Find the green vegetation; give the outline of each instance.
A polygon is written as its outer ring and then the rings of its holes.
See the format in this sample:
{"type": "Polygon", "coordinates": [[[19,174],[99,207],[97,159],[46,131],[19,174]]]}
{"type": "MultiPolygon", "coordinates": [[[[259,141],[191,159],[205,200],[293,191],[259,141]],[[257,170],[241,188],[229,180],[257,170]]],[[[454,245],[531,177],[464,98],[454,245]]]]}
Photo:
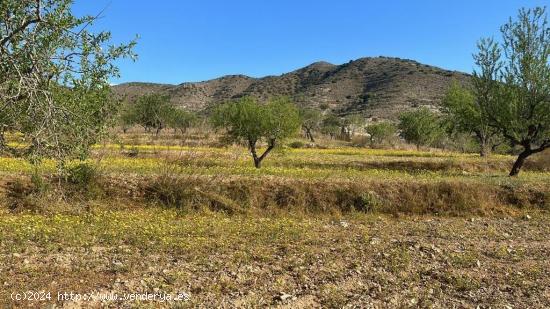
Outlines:
{"type": "Polygon", "coordinates": [[[423,107],[418,109],[402,113],[400,116],[400,124],[399,122],[400,135],[408,142],[416,145],[418,150],[422,146],[433,146],[436,141],[440,138],[443,133],[443,126],[440,118],[436,114],[425,107],[423,107]]]}
{"type": "Polygon", "coordinates": [[[169,102],[169,97],[164,95],[155,94],[151,94],[138,98],[138,99],[130,112],[133,117],[133,122],[142,126],[146,131],[155,130],[156,134],[158,135],[162,129],[166,127],[170,116],[174,112],[174,107],[169,102]]]}
{"type": "Polygon", "coordinates": [[[305,133],[306,137],[313,143],[315,143],[314,135],[313,135],[316,131],[320,129],[322,123],[323,117],[321,111],[317,109],[311,108],[300,109],[300,117],[302,121],[302,127],[305,133]]]}
{"type": "Polygon", "coordinates": [[[503,44],[499,45],[491,39],[481,40],[478,45],[479,51],[475,56],[476,63],[481,71],[475,73],[474,77],[475,85],[484,90],[476,94],[481,107],[487,114],[490,126],[496,129],[507,140],[514,145],[521,146],[522,150],[510,172],[510,176],[517,176],[526,159],[533,154],[541,152],[550,147],[550,64],[548,60],[550,56],[550,29],[545,8],[536,8],[531,10],[520,9],[517,20],[511,20],[501,28],[503,44]]]}
{"type": "MultiPolygon", "coordinates": [[[[73,17],[69,0],[33,1],[6,0],[0,4],[0,232],[0,307],[159,307],[275,307],[281,305],[295,308],[340,307],[477,307],[546,306],[550,274],[547,265],[550,201],[550,67],[550,34],[544,9],[522,10],[517,20],[504,25],[502,47],[491,40],[481,40],[475,59],[479,69],[469,83],[458,82],[447,91],[441,111],[424,107],[403,112],[398,124],[340,106],[341,101],[318,100],[320,110],[309,106],[298,109],[287,96],[261,101],[252,96],[230,95],[237,100],[213,104],[210,109],[195,113],[172,103],[169,96],[157,93],[114,99],[106,82],[118,72],[113,65],[120,57],[131,56],[133,44],[105,48],[111,38],[107,32],[88,32],[96,17],[73,17]],[[95,293],[190,293],[186,303],[156,303],[92,300],[86,303],[59,300],[23,303],[11,295],[24,291],[95,293]],[[495,149],[503,140],[513,144],[511,148],[495,149]]],[[[375,105],[384,94],[371,86],[360,96],[345,96],[347,103],[357,99],[375,105]]],[[[316,80],[320,75],[336,79],[332,64],[317,64],[316,69],[299,73],[316,80]]],[[[336,69],[360,77],[356,62],[336,69]]],[[[232,82],[252,81],[246,77],[233,77],[232,82]]],[[[424,66],[420,71],[432,75],[434,69],[424,66]]],[[[295,97],[305,107],[309,98],[295,97]]]]}
{"type": "Polygon", "coordinates": [[[483,158],[488,155],[493,147],[499,144],[499,138],[498,133],[494,128],[489,125],[489,114],[485,107],[487,104],[479,101],[484,100],[486,102],[493,99],[491,87],[491,81],[478,78],[474,80],[475,93],[455,83],[451,87],[443,100],[443,108],[447,116],[446,120],[450,123],[452,129],[460,133],[465,133],[473,135],[479,144],[480,154],[483,158]]]}
{"type": "Polygon", "coordinates": [[[300,125],[299,113],[297,108],[286,98],[279,98],[273,99],[264,105],[260,104],[250,97],[246,97],[234,102],[230,102],[219,106],[214,112],[212,118],[212,123],[217,127],[226,129],[227,136],[234,141],[245,141],[253,158],[255,168],[260,168],[262,160],[275,148],[277,143],[284,139],[293,135],[298,129],[300,125]],[[258,144],[263,138],[267,143],[267,148],[262,154],[258,156],[257,151],[258,144]]]}
{"type": "Polygon", "coordinates": [[[6,0],[0,6],[0,55],[0,104],[2,104],[2,117],[11,120],[7,125],[2,119],[2,135],[6,129],[22,134],[27,142],[27,148],[13,153],[37,161],[44,158],[51,158],[62,161],[68,158],[87,157],[89,146],[97,142],[116,112],[118,102],[110,96],[109,78],[119,75],[115,63],[117,59],[125,57],[136,57],[132,51],[135,42],[120,46],[108,45],[111,37],[110,32],[92,32],[90,27],[97,19],[93,16],[77,17],[73,15],[70,0],[30,1],[6,0]]]}
{"type": "Polygon", "coordinates": [[[369,136],[371,146],[391,145],[395,142],[397,135],[397,129],[393,123],[387,122],[378,122],[380,123],[369,124],[365,129],[366,133],[370,135],[369,136]]]}

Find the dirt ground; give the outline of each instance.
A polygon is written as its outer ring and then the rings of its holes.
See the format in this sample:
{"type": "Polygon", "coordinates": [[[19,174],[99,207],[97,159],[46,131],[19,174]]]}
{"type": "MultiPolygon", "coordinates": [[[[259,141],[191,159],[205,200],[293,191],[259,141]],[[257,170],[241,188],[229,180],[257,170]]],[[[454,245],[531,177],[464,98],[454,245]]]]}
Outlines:
{"type": "Polygon", "coordinates": [[[358,214],[328,218],[282,217],[275,218],[214,215],[179,215],[164,210],[152,209],[80,216],[1,215],[0,220],[1,241],[0,270],[0,302],[4,308],[43,307],[86,308],[90,307],[135,308],[237,307],[326,308],[356,307],[367,308],[548,308],[550,304],[550,215],[542,212],[525,213],[512,218],[405,216],[398,217],[358,214]],[[51,300],[13,300],[14,294],[26,292],[50,293],[51,300]],[[82,295],[118,294],[119,300],[75,300],[78,292],[82,295]],[[159,297],[165,293],[181,299],[168,301],[159,297]],[[144,293],[159,294],[155,300],[145,299],[144,293]],[[131,294],[142,299],[136,300],[121,299],[131,294]],[[58,293],[67,293],[64,299],[58,293]]]}

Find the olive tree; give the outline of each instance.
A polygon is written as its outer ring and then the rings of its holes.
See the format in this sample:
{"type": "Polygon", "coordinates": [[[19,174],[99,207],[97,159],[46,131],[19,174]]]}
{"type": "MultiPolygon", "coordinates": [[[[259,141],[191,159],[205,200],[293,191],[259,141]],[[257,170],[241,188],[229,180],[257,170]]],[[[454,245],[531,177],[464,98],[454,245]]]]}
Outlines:
{"type": "Polygon", "coordinates": [[[342,124],[342,120],[337,116],[332,113],[327,113],[329,114],[326,114],[321,123],[321,132],[330,136],[331,139],[340,134],[342,124]]]}
{"type": "Polygon", "coordinates": [[[116,112],[119,103],[110,96],[109,78],[118,76],[119,71],[113,62],[122,57],[136,57],[132,50],[135,42],[119,45],[109,44],[111,37],[110,32],[95,32],[90,29],[97,17],[92,15],[79,17],[72,14],[72,0],[1,0],[0,8],[0,109],[11,121],[11,129],[22,133],[27,148],[19,154],[26,154],[28,158],[38,160],[47,157],[60,161],[73,157],[82,157],[86,155],[90,145],[96,142],[116,112]]]}
{"type": "Polygon", "coordinates": [[[425,107],[420,108],[402,113],[399,118],[399,123],[398,127],[400,131],[400,135],[408,142],[414,144],[419,150],[421,146],[430,146],[434,144],[443,132],[441,121],[436,114],[425,107]]]}
{"type": "MultiPolygon", "coordinates": [[[[443,112],[447,115],[446,119],[450,125],[451,129],[456,132],[470,134],[474,136],[479,145],[480,151],[480,156],[485,157],[490,153],[492,147],[499,144],[498,132],[490,124],[488,111],[485,107],[490,100],[494,100],[494,91],[491,84],[493,80],[488,80],[483,76],[474,76],[473,81],[473,91],[456,83],[453,83],[443,99],[443,112]]],[[[484,68],[484,72],[488,72],[489,68],[484,68]]]]}
{"type": "Polygon", "coordinates": [[[491,95],[495,99],[481,101],[489,117],[489,125],[498,130],[501,135],[513,145],[522,148],[509,174],[511,176],[517,176],[526,159],[533,154],[541,152],[550,147],[550,29],[545,8],[521,9],[516,20],[511,19],[501,28],[502,42],[498,43],[491,39],[482,40],[478,45],[479,51],[474,57],[481,71],[475,73],[476,79],[486,80],[491,86],[491,95]]]}
{"type": "Polygon", "coordinates": [[[167,95],[153,93],[151,94],[142,96],[138,98],[134,104],[132,113],[136,124],[140,125],[148,132],[153,129],[158,136],[161,130],[165,128],[170,120],[169,120],[174,111],[174,108],[171,104],[167,95]]]}
{"type": "Polygon", "coordinates": [[[254,167],[260,168],[262,162],[265,158],[276,146],[278,142],[294,134],[300,128],[300,120],[298,110],[292,102],[286,97],[276,98],[271,100],[265,104],[261,104],[251,97],[244,97],[239,100],[226,103],[218,106],[213,112],[211,119],[214,126],[220,128],[224,128],[228,136],[233,140],[246,142],[254,162],[254,167]],[[263,140],[267,143],[267,148],[260,156],[257,151],[258,143],[263,140]]]}
{"type": "Polygon", "coordinates": [[[137,124],[137,116],[136,111],[133,105],[127,102],[119,109],[118,121],[120,126],[122,127],[123,133],[126,133],[128,129],[136,124],[137,124]]]}
{"type": "Polygon", "coordinates": [[[300,117],[302,121],[302,127],[305,133],[306,137],[313,143],[315,143],[315,138],[314,140],[313,132],[317,131],[321,126],[323,118],[321,111],[317,109],[313,108],[304,108],[300,110],[300,117]]]}
{"type": "Polygon", "coordinates": [[[189,111],[179,108],[174,107],[167,116],[167,126],[175,130],[179,130],[183,135],[197,120],[197,116],[193,113],[189,111]]]}
{"type": "Polygon", "coordinates": [[[369,135],[371,146],[376,145],[381,145],[387,143],[392,143],[396,137],[397,133],[397,129],[393,123],[385,121],[382,122],[374,123],[367,126],[365,128],[366,133],[369,135]]]}

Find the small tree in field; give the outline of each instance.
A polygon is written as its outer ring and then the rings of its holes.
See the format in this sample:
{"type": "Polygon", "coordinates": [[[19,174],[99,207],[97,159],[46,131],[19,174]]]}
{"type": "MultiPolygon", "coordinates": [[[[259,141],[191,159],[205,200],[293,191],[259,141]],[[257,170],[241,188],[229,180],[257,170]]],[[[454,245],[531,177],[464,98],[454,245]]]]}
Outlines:
{"type": "Polygon", "coordinates": [[[474,77],[474,92],[457,84],[453,83],[443,99],[443,110],[446,114],[448,123],[453,131],[470,134],[474,136],[479,144],[480,150],[480,156],[484,157],[488,155],[494,145],[498,143],[498,131],[489,125],[489,116],[487,111],[484,106],[486,106],[482,100],[493,100],[492,91],[491,86],[480,79],[474,77]]]}
{"type": "Polygon", "coordinates": [[[436,114],[425,107],[423,107],[418,109],[402,113],[399,118],[400,122],[398,127],[400,131],[400,135],[408,142],[416,145],[417,149],[420,149],[420,146],[431,146],[440,137],[443,132],[440,119],[436,114]]]}
{"type": "Polygon", "coordinates": [[[134,107],[131,104],[125,103],[119,111],[118,121],[123,131],[123,133],[126,133],[128,129],[137,123],[136,111],[134,107]]]}
{"type": "Polygon", "coordinates": [[[522,150],[512,168],[509,176],[517,176],[526,159],[533,154],[541,152],[550,147],[550,29],[545,8],[536,8],[531,10],[521,9],[515,21],[511,19],[501,28],[502,38],[501,46],[491,39],[481,40],[478,45],[479,51],[474,57],[481,71],[475,73],[475,80],[491,85],[491,100],[480,100],[489,117],[489,125],[500,132],[512,145],[521,146],[522,150]]]}
{"type": "Polygon", "coordinates": [[[133,108],[133,115],[135,122],[145,128],[146,132],[154,129],[156,134],[158,135],[162,129],[166,127],[171,115],[174,111],[174,107],[170,104],[168,95],[154,94],[145,95],[137,99],[133,108]]]}
{"type": "Polygon", "coordinates": [[[331,139],[340,134],[342,124],[342,120],[337,116],[331,113],[328,113],[323,119],[321,123],[321,132],[330,136],[331,139]]]}
{"type": "Polygon", "coordinates": [[[197,116],[193,113],[180,108],[174,108],[168,115],[167,126],[175,130],[179,130],[183,135],[197,120],[197,116]]]}
{"type": "Polygon", "coordinates": [[[254,99],[250,97],[244,97],[238,101],[226,103],[217,107],[214,111],[211,120],[215,127],[226,129],[227,135],[233,140],[246,142],[254,162],[254,167],[261,168],[261,163],[265,158],[275,147],[278,142],[294,134],[300,128],[300,122],[299,113],[296,107],[286,98],[281,98],[273,99],[264,105],[260,104],[254,99]],[[257,150],[258,143],[264,139],[267,143],[267,149],[259,156],[257,150]]]}
{"type": "Polygon", "coordinates": [[[313,143],[315,143],[315,139],[312,133],[320,129],[323,118],[321,111],[317,109],[311,108],[305,108],[300,110],[300,117],[302,121],[302,127],[305,133],[306,137],[313,143]]]}
{"type": "Polygon", "coordinates": [[[392,143],[395,138],[397,133],[397,129],[393,123],[387,122],[378,122],[380,123],[369,124],[365,129],[366,133],[370,135],[370,142],[371,146],[376,145],[382,145],[386,143],[392,143]]]}

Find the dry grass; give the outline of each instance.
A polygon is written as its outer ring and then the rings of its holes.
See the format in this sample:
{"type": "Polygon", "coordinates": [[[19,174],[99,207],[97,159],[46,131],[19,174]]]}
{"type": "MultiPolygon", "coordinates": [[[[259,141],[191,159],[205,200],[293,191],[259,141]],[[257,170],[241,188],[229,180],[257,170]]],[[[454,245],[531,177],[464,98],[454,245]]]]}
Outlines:
{"type": "Polygon", "coordinates": [[[4,307],[44,307],[48,304],[117,308],[124,307],[268,307],[285,306],[289,308],[394,307],[425,307],[446,308],[455,306],[516,307],[542,308],[550,306],[548,251],[549,218],[547,214],[530,212],[531,219],[515,218],[483,218],[461,219],[426,216],[393,218],[388,216],[356,214],[342,217],[304,217],[282,216],[267,218],[250,215],[229,217],[213,213],[183,215],[172,210],[142,209],[115,211],[96,208],[87,216],[63,215],[49,216],[0,214],[0,265],[1,276],[0,305],[4,307]],[[77,293],[141,293],[159,291],[167,293],[189,293],[189,302],[119,301],[101,302],[35,301],[19,302],[11,300],[9,294],[23,290],[77,293]]]}
{"type": "Polygon", "coordinates": [[[51,304],[79,307],[246,307],[326,308],[357,307],[521,307],[544,308],[550,306],[549,242],[550,174],[547,169],[547,153],[533,158],[519,178],[508,178],[506,172],[514,158],[507,156],[494,156],[488,159],[450,152],[351,148],[336,144],[324,148],[280,149],[268,157],[262,170],[254,169],[245,148],[239,147],[190,146],[163,135],[153,142],[139,135],[124,138],[125,145],[109,144],[97,146],[88,167],[70,163],[72,172],[63,179],[52,176],[53,165],[50,161],[37,168],[14,158],[0,157],[0,292],[0,307],[41,307],[51,304]],[[129,302],[13,301],[9,295],[22,290],[81,293],[175,293],[184,292],[190,294],[189,302],[129,302]]]}

